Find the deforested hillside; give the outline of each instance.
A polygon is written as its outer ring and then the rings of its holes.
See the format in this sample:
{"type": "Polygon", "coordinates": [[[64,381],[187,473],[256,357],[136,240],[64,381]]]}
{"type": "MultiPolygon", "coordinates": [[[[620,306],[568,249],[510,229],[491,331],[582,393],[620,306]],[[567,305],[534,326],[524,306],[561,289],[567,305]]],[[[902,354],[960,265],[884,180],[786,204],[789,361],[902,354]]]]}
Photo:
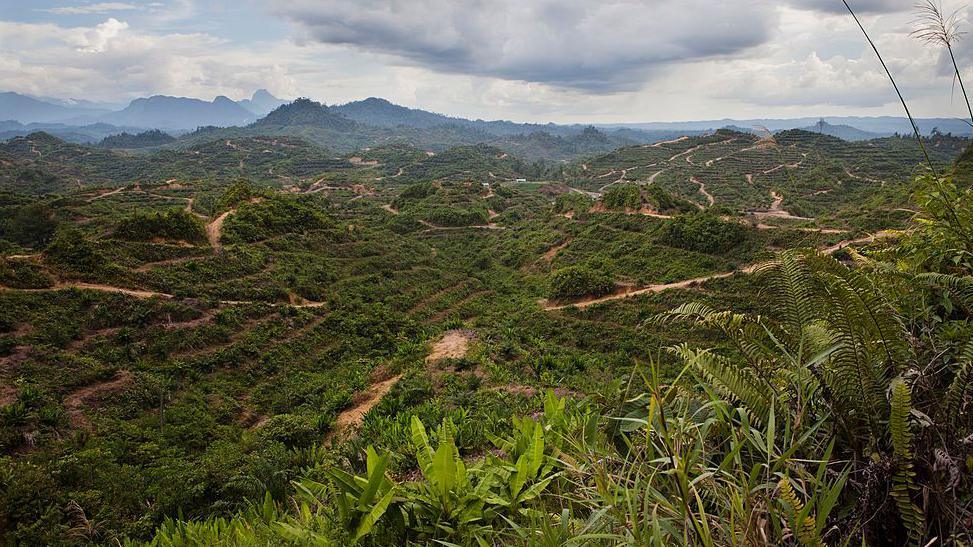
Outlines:
{"type": "Polygon", "coordinates": [[[969,11],[950,2],[679,2],[354,2],[151,2],[87,2],[15,7],[0,14],[3,86],[0,110],[25,120],[0,120],[0,545],[227,546],[686,547],[973,546],[973,116],[964,33],[969,11]]]}
{"type": "MultiPolygon", "coordinates": [[[[739,404],[756,436],[775,423],[801,463],[787,467],[808,488],[831,489],[840,504],[868,492],[835,463],[857,457],[853,445],[826,446],[842,430],[833,411],[858,417],[865,407],[808,407],[809,419],[794,425],[785,411],[808,390],[854,390],[839,374],[848,365],[839,336],[861,336],[866,347],[947,334],[917,324],[917,335],[901,334],[899,290],[934,298],[936,283],[962,283],[930,276],[942,244],[916,245],[949,223],[926,197],[913,204],[890,191],[910,188],[917,157],[901,138],[851,143],[818,134],[788,131],[769,138],[725,131],[621,149],[567,166],[526,162],[492,145],[466,146],[433,152],[398,144],[341,154],[297,138],[272,135],[212,139],[189,147],[130,153],[74,145],[40,133],[1,144],[5,192],[0,198],[0,332],[0,447],[5,474],[0,514],[7,538],[30,543],[96,542],[109,536],[164,543],[234,534],[246,543],[278,543],[312,531],[336,542],[462,541],[474,535],[494,544],[515,542],[531,518],[590,523],[590,534],[625,542],[630,528],[599,509],[607,502],[595,479],[653,481],[654,498],[632,497],[677,512],[678,481],[605,464],[617,460],[660,466],[656,450],[679,451],[701,475],[731,452],[765,463],[770,446],[708,434],[705,422],[738,428],[738,414],[694,414],[691,407],[739,404]],[[441,496],[466,496],[475,527],[434,511],[404,526],[399,519],[422,507],[443,470],[447,465],[458,481],[441,496]],[[751,367],[774,366],[775,378],[749,377],[746,392],[725,372],[740,355],[740,335],[762,344],[751,367]],[[888,325],[844,324],[831,314],[840,304],[853,314],[855,298],[881,305],[888,325]],[[364,528],[334,501],[375,480],[376,492],[359,503],[376,518],[364,528]],[[856,255],[916,264],[913,276],[884,281],[887,270],[848,263],[856,255]],[[708,382],[697,398],[668,398],[676,377],[708,382]],[[663,411],[680,425],[647,443],[663,411]],[[808,384],[809,366],[834,367],[834,376],[808,384]],[[95,525],[82,535],[69,534],[79,510],[95,525]],[[310,505],[315,521],[291,512],[290,498],[310,505]],[[45,485],[45,500],[27,505],[39,481],[45,485]],[[834,193],[816,209],[810,206],[815,192],[834,193]],[[910,224],[914,210],[929,216],[931,224],[910,224]],[[873,225],[908,229],[903,236],[880,232],[873,225]],[[699,439],[692,450],[675,440],[686,434],[699,439]],[[551,503],[573,500],[555,512],[551,503]],[[50,515],[51,508],[80,507],[50,515]]],[[[902,384],[882,379],[897,403],[846,395],[878,415],[904,411],[902,384]]],[[[701,496],[729,495],[745,462],[726,468],[726,483],[697,482],[701,496]]],[[[967,143],[944,136],[927,144],[945,166],[967,143]]],[[[715,508],[691,509],[715,537],[732,537],[715,508]]],[[[787,504],[775,495],[752,501],[770,518],[787,519],[787,504]]],[[[894,367],[908,367],[928,350],[912,345],[896,349],[894,367]]],[[[824,508],[818,512],[838,531],[855,520],[824,508]]],[[[761,483],[767,493],[788,488],[777,470],[761,483]]],[[[857,422],[881,443],[891,435],[879,425],[857,422]]],[[[943,382],[953,382],[950,352],[941,354],[943,382]]],[[[924,178],[919,196],[934,196],[936,181],[924,178]]],[[[966,428],[962,411],[941,427],[966,428]]],[[[950,202],[965,203],[965,190],[954,190],[950,202]]]]}

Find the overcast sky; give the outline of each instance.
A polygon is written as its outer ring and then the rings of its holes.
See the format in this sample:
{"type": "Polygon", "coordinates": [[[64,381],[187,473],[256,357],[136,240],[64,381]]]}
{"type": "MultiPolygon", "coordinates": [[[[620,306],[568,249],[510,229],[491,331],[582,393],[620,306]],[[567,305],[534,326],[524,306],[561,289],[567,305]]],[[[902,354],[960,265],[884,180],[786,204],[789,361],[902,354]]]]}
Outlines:
{"type": "MultiPolygon", "coordinates": [[[[135,97],[162,94],[210,99],[219,94],[240,100],[262,87],[283,98],[306,96],[331,104],[377,95],[397,103],[460,116],[545,122],[626,122],[834,115],[900,115],[900,108],[876,59],[839,0],[122,0],[0,0],[0,89],[50,97],[125,102],[135,97]]],[[[962,116],[964,108],[953,91],[950,69],[942,52],[911,38],[914,0],[852,0],[919,116],[962,116]]],[[[958,46],[959,61],[973,84],[973,39],[958,46]]],[[[945,0],[946,9],[959,9],[961,2],[945,0]]]]}

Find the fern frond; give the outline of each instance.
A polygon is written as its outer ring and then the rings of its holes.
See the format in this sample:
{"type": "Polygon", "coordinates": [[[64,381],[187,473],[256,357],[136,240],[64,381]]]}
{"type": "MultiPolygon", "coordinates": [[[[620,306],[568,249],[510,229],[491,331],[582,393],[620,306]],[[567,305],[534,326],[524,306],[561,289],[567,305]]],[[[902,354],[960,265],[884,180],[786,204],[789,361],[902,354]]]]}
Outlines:
{"type": "Polygon", "coordinates": [[[813,285],[814,278],[805,259],[806,255],[799,251],[791,250],[783,253],[775,260],[760,266],[757,271],[766,277],[765,286],[773,293],[775,305],[783,318],[783,327],[796,340],[803,331],[805,327],[814,321],[817,308],[814,304],[815,292],[813,285]]]}
{"type": "Polygon", "coordinates": [[[817,526],[815,518],[807,509],[794,490],[788,478],[782,478],[778,484],[780,496],[787,506],[789,524],[796,539],[803,545],[807,547],[825,547],[825,543],[821,539],[817,532],[817,526]]]}
{"type": "Polygon", "coordinates": [[[919,546],[925,534],[925,520],[923,512],[913,501],[913,495],[918,489],[915,482],[915,473],[913,469],[913,435],[909,418],[912,411],[911,390],[907,383],[901,378],[896,378],[891,385],[889,428],[896,462],[891,493],[903,523],[908,531],[910,543],[919,546]]]}
{"type": "Polygon", "coordinates": [[[701,373],[715,389],[725,396],[740,403],[745,406],[759,423],[766,424],[769,417],[773,390],[749,369],[736,366],[724,358],[716,355],[706,350],[694,350],[684,344],[673,349],[675,353],[701,373]]]}
{"type": "Polygon", "coordinates": [[[944,289],[954,296],[964,308],[969,311],[973,310],[973,277],[969,276],[958,276],[949,274],[935,273],[923,273],[915,276],[915,280],[926,283],[930,287],[940,288],[944,289]]]}
{"type": "Polygon", "coordinates": [[[957,422],[960,415],[963,413],[966,399],[971,387],[971,379],[973,379],[973,362],[967,360],[959,368],[946,392],[941,418],[942,423],[948,424],[951,426],[957,422]]]}
{"type": "Polygon", "coordinates": [[[875,438],[885,435],[880,423],[888,414],[888,406],[884,393],[891,378],[900,374],[911,360],[911,348],[908,343],[907,331],[896,315],[889,299],[866,273],[845,268],[832,270],[821,274],[828,313],[827,320],[836,346],[829,361],[827,379],[835,398],[832,405],[850,419],[862,424],[866,423],[875,438]]]}

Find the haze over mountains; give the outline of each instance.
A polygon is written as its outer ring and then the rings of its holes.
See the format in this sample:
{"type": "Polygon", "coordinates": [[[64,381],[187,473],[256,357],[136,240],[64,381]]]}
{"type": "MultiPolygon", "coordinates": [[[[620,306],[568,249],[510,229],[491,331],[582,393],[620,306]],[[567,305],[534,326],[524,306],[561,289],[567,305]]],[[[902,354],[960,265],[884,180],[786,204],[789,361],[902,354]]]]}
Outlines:
{"type": "MultiPolygon", "coordinates": [[[[727,127],[746,132],[778,131],[798,128],[834,136],[846,140],[863,140],[911,131],[908,119],[897,117],[839,117],[776,119],[733,119],[596,125],[598,131],[585,128],[592,126],[524,123],[472,120],[402,106],[374,97],[329,107],[315,108],[313,101],[299,102],[299,108],[274,111],[290,102],[260,88],[251,98],[237,101],[221,95],[210,101],[192,98],[157,95],[136,99],[123,108],[82,100],[67,101],[34,97],[11,92],[0,93],[0,140],[42,130],[72,142],[93,143],[112,135],[158,129],[177,136],[201,128],[225,128],[234,135],[253,125],[263,128],[272,127],[283,135],[299,134],[340,150],[348,146],[366,146],[379,139],[404,140],[412,144],[429,147],[507,141],[505,148],[529,158],[551,153],[562,158],[628,144],[658,142],[675,135],[704,133],[727,127]]],[[[945,118],[919,119],[921,131],[968,135],[972,132],[965,121],[945,118]]],[[[139,140],[123,139],[111,142],[144,142],[139,140]]]]}

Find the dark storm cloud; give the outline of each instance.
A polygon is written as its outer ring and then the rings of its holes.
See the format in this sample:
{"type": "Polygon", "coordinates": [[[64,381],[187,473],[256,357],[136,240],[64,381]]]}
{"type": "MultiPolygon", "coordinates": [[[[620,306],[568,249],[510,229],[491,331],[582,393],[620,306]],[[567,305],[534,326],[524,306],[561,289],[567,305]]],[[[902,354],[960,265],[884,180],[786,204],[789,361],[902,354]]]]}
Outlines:
{"type": "Polygon", "coordinates": [[[392,55],[410,63],[440,71],[544,83],[593,92],[610,92],[637,89],[655,72],[672,63],[731,56],[768,41],[778,18],[775,3],[762,1],[664,0],[653,1],[613,0],[594,2],[585,0],[359,0],[301,0],[275,3],[275,12],[297,23],[305,40],[348,45],[367,51],[392,55]]]}

